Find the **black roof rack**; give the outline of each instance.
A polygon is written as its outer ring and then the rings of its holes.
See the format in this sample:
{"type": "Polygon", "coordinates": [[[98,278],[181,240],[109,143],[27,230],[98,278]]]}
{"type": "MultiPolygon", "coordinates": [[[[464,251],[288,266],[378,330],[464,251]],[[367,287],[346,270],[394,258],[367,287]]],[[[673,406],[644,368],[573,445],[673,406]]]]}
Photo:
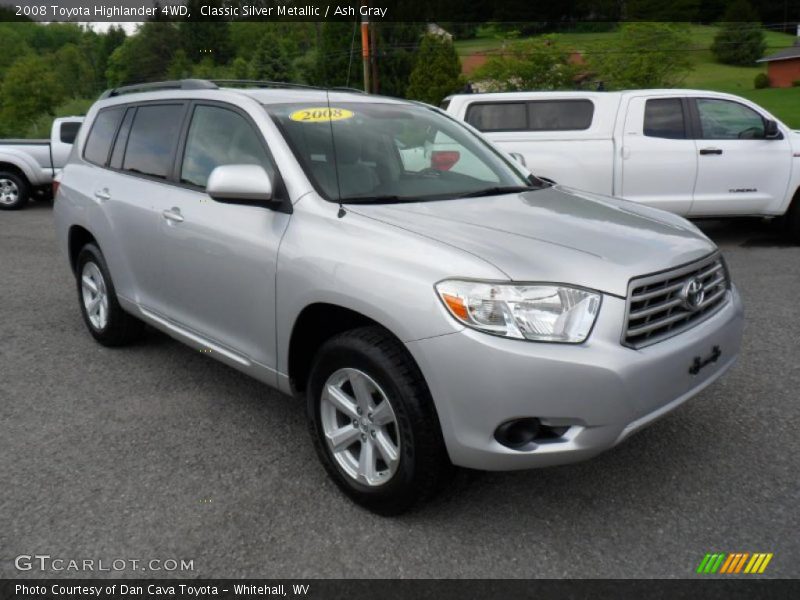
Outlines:
{"type": "Polygon", "coordinates": [[[217,89],[221,86],[230,86],[266,88],[299,89],[340,91],[365,94],[366,92],[355,88],[345,87],[336,87],[328,88],[298,83],[270,81],[265,80],[231,79],[216,79],[212,80],[198,79],[177,80],[131,84],[107,90],[101,94],[100,100],[125,94],[164,90],[210,90],[217,89]]]}
{"type": "Polygon", "coordinates": [[[212,89],[218,89],[217,85],[210,81],[201,79],[185,79],[178,80],[143,83],[127,85],[107,90],[101,94],[100,99],[108,98],[125,94],[132,93],[170,89],[189,90],[212,89]]]}

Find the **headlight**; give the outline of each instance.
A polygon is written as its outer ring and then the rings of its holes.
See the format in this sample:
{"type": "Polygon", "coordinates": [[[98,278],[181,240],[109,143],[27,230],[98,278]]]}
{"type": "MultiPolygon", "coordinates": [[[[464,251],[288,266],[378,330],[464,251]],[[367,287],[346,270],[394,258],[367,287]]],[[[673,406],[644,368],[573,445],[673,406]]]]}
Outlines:
{"type": "Polygon", "coordinates": [[[601,294],[592,291],[552,284],[519,285],[458,280],[446,280],[436,284],[436,290],[447,309],[461,323],[484,332],[507,337],[548,342],[579,343],[585,341],[591,331],[601,303],[601,294]]]}

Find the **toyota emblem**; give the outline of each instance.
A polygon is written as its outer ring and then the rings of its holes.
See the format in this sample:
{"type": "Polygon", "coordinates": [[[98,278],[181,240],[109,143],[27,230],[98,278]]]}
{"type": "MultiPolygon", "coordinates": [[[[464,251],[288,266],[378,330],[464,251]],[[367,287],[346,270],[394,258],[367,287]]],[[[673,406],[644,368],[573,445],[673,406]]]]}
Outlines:
{"type": "Polygon", "coordinates": [[[684,307],[693,312],[699,309],[703,302],[705,297],[705,290],[703,282],[697,278],[693,278],[685,283],[685,284],[681,290],[680,295],[684,307]]]}

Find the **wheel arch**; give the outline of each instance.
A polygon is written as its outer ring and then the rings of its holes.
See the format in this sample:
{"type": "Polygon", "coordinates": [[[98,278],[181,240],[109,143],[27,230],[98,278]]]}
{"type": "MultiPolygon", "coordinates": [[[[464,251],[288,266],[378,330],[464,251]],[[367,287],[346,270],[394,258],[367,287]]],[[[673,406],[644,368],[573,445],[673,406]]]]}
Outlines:
{"type": "Polygon", "coordinates": [[[70,227],[68,234],[68,257],[70,266],[75,274],[76,271],[77,261],[79,252],[87,243],[92,243],[100,247],[95,237],[85,228],[79,225],[74,225],[70,227]]]}
{"type": "Polygon", "coordinates": [[[372,318],[352,309],[340,305],[324,302],[308,304],[298,315],[293,325],[288,347],[288,372],[290,384],[294,393],[305,391],[313,360],[319,348],[330,338],[340,333],[363,326],[378,326],[392,336],[401,341],[388,327],[372,318]]]}

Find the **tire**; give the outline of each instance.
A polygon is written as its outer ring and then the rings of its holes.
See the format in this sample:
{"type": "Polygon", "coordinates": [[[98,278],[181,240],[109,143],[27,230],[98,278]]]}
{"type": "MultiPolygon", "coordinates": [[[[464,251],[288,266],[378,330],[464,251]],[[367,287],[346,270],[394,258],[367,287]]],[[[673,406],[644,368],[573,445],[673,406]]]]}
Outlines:
{"type": "Polygon", "coordinates": [[[24,178],[13,172],[7,171],[0,171],[0,210],[17,210],[25,207],[30,197],[30,187],[28,183],[24,178]]]}
{"type": "Polygon", "coordinates": [[[784,218],[785,231],[790,240],[796,244],[800,245],[800,190],[795,195],[791,205],[784,218]]]}
{"type": "Polygon", "coordinates": [[[112,347],[123,346],[131,343],[140,338],[144,328],[143,322],[126,313],[119,305],[111,277],[102,253],[95,244],[86,244],[78,254],[76,269],[76,280],[79,304],[84,321],[92,336],[102,345],[112,347]]]}
{"type": "Polygon", "coordinates": [[[436,412],[428,388],[417,366],[402,344],[385,330],[376,326],[356,329],[337,335],[326,342],[315,356],[307,388],[307,412],[309,428],[318,455],[328,473],[341,490],[355,502],[375,513],[387,516],[400,514],[434,495],[454,470],[448,458],[436,412]],[[341,432],[334,438],[343,441],[337,452],[325,432],[341,432]],[[342,409],[343,403],[328,391],[332,387],[345,395],[347,410],[342,409]],[[397,459],[393,464],[388,458],[392,448],[397,459]],[[364,402],[363,385],[370,393],[364,402]],[[356,396],[355,389],[362,390],[361,399],[356,396]],[[371,463],[373,469],[361,468],[371,463]]]}

